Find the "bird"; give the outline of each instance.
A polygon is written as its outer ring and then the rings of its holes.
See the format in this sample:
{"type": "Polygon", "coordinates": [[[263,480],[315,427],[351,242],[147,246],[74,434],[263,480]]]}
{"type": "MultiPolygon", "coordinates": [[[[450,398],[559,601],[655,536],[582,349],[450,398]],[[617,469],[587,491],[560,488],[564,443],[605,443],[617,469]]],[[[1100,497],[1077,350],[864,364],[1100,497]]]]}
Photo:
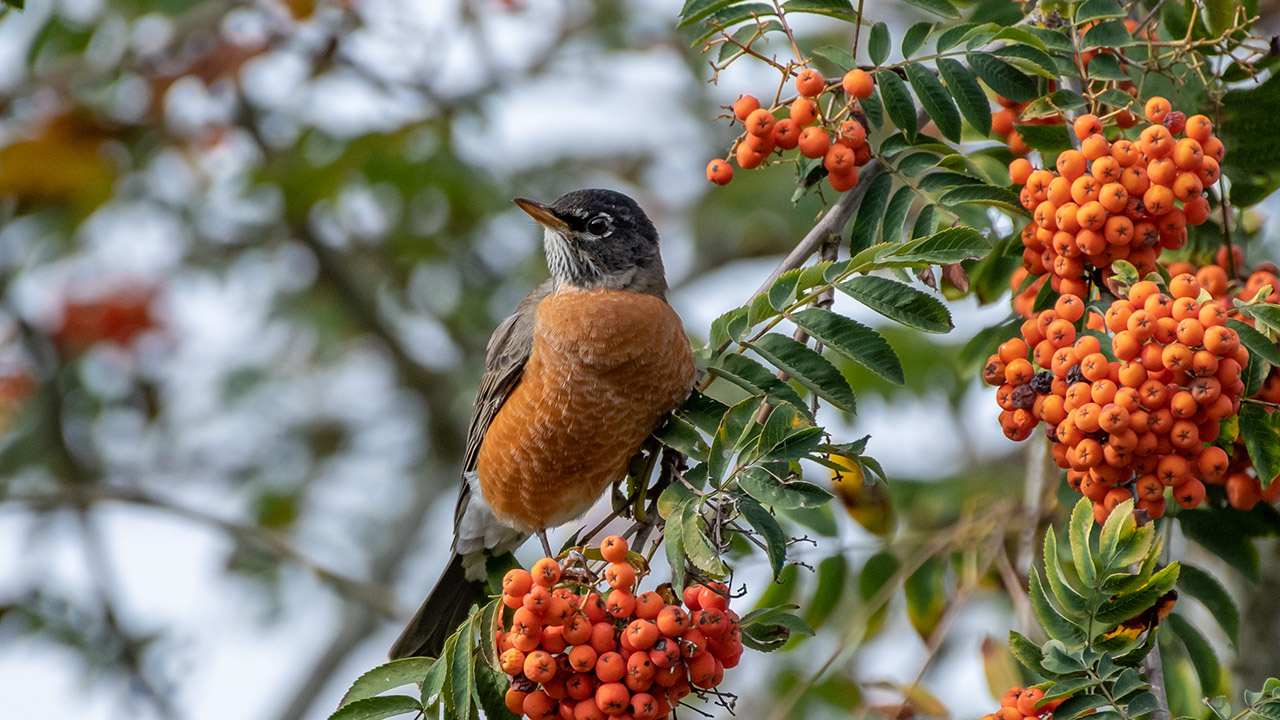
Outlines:
{"type": "Polygon", "coordinates": [[[390,659],[418,656],[437,657],[449,635],[469,616],[471,604],[485,597],[488,559],[514,550],[536,533],[548,557],[553,556],[545,531],[581,517],[611,484],[625,477],[629,461],[666,417],[690,395],[695,374],[692,346],[678,315],[666,300],[667,285],[656,228],[632,197],[608,189],[584,189],[567,193],[548,205],[519,197],[513,201],[540,225],[550,278],[535,288],[496,329],[491,337],[464,448],[461,488],[455,511],[452,556],[434,588],[390,650],[390,659]]]}

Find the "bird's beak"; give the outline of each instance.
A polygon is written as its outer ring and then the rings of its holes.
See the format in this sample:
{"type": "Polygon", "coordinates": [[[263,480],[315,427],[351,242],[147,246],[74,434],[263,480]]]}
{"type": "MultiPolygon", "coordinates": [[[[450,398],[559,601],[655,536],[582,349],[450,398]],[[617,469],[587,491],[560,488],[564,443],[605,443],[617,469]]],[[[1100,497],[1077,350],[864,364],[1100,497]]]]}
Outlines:
{"type": "Polygon", "coordinates": [[[542,226],[564,236],[570,228],[565,221],[558,217],[548,205],[532,200],[521,198],[517,198],[513,201],[523,210],[531,216],[542,226]]]}

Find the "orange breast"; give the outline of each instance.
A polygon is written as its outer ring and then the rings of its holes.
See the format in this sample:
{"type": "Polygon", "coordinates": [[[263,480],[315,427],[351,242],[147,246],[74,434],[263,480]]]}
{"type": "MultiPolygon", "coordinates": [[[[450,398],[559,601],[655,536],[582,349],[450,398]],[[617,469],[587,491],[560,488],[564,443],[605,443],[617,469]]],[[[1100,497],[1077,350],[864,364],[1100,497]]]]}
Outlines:
{"type": "Polygon", "coordinates": [[[488,429],[479,452],[477,468],[480,490],[496,517],[506,525],[530,532],[565,523],[584,513],[607,486],[625,475],[626,464],[665,415],[680,405],[690,390],[695,368],[689,342],[678,316],[664,301],[651,295],[620,291],[566,289],[549,295],[537,306],[534,344],[522,377],[488,429]]]}

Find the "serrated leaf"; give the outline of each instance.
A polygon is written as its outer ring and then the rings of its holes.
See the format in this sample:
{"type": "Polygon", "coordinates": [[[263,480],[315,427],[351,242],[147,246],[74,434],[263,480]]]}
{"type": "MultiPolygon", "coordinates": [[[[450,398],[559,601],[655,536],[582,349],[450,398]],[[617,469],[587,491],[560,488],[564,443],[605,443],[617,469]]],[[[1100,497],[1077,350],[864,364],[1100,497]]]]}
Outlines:
{"type": "Polygon", "coordinates": [[[926,205],[921,210],[917,217],[910,234],[912,240],[930,235],[935,232],[937,225],[937,206],[933,205],[926,205]]]}
{"type": "Polygon", "coordinates": [[[1043,656],[1041,648],[1023,635],[1015,631],[1010,631],[1009,638],[1009,647],[1011,652],[1021,665],[1035,674],[1051,679],[1058,678],[1058,674],[1051,671],[1043,666],[1043,656]]]}
{"type": "Polygon", "coordinates": [[[729,353],[722,356],[709,370],[712,374],[730,381],[755,395],[768,395],[791,405],[808,416],[809,412],[806,403],[794,389],[754,360],[743,355],[735,353],[729,353]]]}
{"type": "Polygon", "coordinates": [[[757,397],[749,397],[736,404],[726,412],[713,435],[707,461],[707,472],[709,481],[714,485],[718,485],[729,469],[731,459],[735,453],[743,447],[750,430],[759,431],[759,426],[754,422],[763,399],[757,397]]]}
{"type": "MultiPolygon", "coordinates": [[[[691,458],[702,461],[706,460],[709,448],[705,441],[696,428],[689,420],[678,414],[673,414],[664,425],[656,434],[657,438],[665,445],[682,453],[691,458]]],[[[736,354],[729,357],[741,357],[736,354]]]]}
{"type": "Polygon", "coordinates": [[[1057,79],[1059,75],[1058,66],[1050,55],[1030,45],[1020,44],[1010,44],[991,51],[995,55],[1007,59],[1016,67],[1031,73],[1047,79],[1057,79]]]}
{"type": "Polygon", "coordinates": [[[1238,309],[1243,314],[1254,319],[1264,329],[1273,334],[1280,334],[1280,306],[1268,304],[1257,304],[1253,305],[1239,305],[1238,309]]]}
{"type": "Polygon", "coordinates": [[[1088,600],[1084,597],[1064,578],[1059,563],[1056,535],[1051,526],[1046,532],[1043,547],[1045,570],[1045,581],[1051,592],[1065,612],[1075,618],[1080,619],[1086,618],[1090,609],[1088,600]]]}
{"type": "Polygon", "coordinates": [[[852,254],[856,254],[873,245],[880,225],[886,210],[893,182],[892,176],[888,173],[882,173],[871,179],[862,201],[859,205],[852,227],[850,245],[852,254]]]}
{"type": "Polygon", "coordinates": [[[1026,120],[1045,117],[1084,108],[1087,104],[1084,98],[1075,92],[1068,90],[1059,90],[1034,101],[1023,110],[1021,117],[1026,120]]]}
{"type": "Polygon", "coordinates": [[[1090,21],[1126,17],[1127,13],[1123,10],[1115,0],[1087,0],[1076,9],[1073,19],[1077,25],[1083,24],[1090,21]]]}
{"type": "Polygon", "coordinates": [[[919,64],[910,64],[904,67],[908,79],[923,107],[942,135],[953,142],[959,142],[961,133],[961,118],[955,102],[943,87],[937,76],[919,64]]]}
{"type": "Polygon", "coordinates": [[[671,583],[676,592],[682,592],[685,586],[686,574],[686,555],[683,540],[682,518],[685,508],[696,501],[695,497],[691,496],[684,501],[678,504],[667,517],[663,530],[663,542],[664,550],[671,572],[671,583]]]}
{"type": "Polygon", "coordinates": [[[778,578],[786,562],[786,537],[777,521],[770,512],[752,498],[739,496],[736,501],[738,509],[747,523],[763,539],[774,579],[778,578]]]}
{"type": "Polygon", "coordinates": [[[462,718],[471,715],[472,689],[474,685],[474,673],[471,654],[471,648],[474,618],[468,618],[446,644],[447,651],[440,659],[448,665],[448,677],[446,683],[446,712],[462,718]],[[451,641],[453,646],[449,647],[451,641]]]}
{"type": "Polygon", "coordinates": [[[837,67],[846,72],[858,67],[858,63],[852,54],[845,48],[833,46],[823,46],[813,51],[813,54],[827,60],[837,67]]]}
{"type": "Polygon", "coordinates": [[[1128,73],[1115,57],[1111,54],[1101,53],[1094,56],[1089,64],[1088,73],[1091,79],[1098,80],[1107,80],[1124,81],[1129,79],[1128,73]]]}
{"type": "Polygon", "coordinates": [[[994,250],[990,240],[973,228],[958,226],[943,230],[930,236],[909,242],[884,256],[884,260],[891,260],[932,264],[952,264],[967,259],[986,256],[994,250]]]}
{"type": "Polygon", "coordinates": [[[876,84],[879,88],[888,115],[898,129],[902,131],[908,138],[913,140],[918,132],[918,119],[914,102],[904,81],[893,70],[880,70],[875,73],[876,84]]]}
{"type": "Polygon", "coordinates": [[[344,705],[330,716],[328,720],[379,720],[409,713],[419,713],[423,711],[422,703],[414,697],[400,695],[370,697],[354,701],[344,705]]]}
{"type": "Polygon", "coordinates": [[[696,566],[716,578],[726,576],[728,569],[721,560],[702,526],[695,502],[682,503],[677,521],[680,530],[683,546],[688,559],[696,566]]]}
{"type": "Polygon", "coordinates": [[[682,28],[697,23],[711,15],[737,2],[737,0],[687,0],[680,12],[680,21],[677,27],[682,28]]]}
{"type": "Polygon", "coordinates": [[[701,45],[710,37],[744,22],[753,21],[759,17],[765,17],[776,16],[776,9],[771,4],[762,2],[749,2],[732,5],[713,13],[705,18],[706,28],[691,44],[696,47],[701,45]]]}
{"type": "Polygon", "coordinates": [[[1070,675],[1083,671],[1086,667],[1079,652],[1068,649],[1064,643],[1057,639],[1051,639],[1043,646],[1043,663],[1046,668],[1054,672],[1064,675],[1070,675]]]}
{"type": "Polygon", "coordinates": [[[1100,48],[1117,49],[1134,45],[1135,41],[1132,35],[1121,20],[1108,20],[1095,25],[1085,32],[1081,40],[1081,50],[1100,48]]]}
{"type": "Polygon", "coordinates": [[[936,51],[940,53],[950,49],[963,42],[967,33],[976,28],[981,26],[977,23],[960,23],[960,24],[949,26],[940,33],[935,43],[936,51]]]}
{"type": "Polygon", "coordinates": [[[982,185],[986,184],[980,179],[964,173],[947,170],[942,170],[925,175],[919,182],[921,189],[930,192],[934,192],[945,189],[959,186],[982,185]]]}
{"type": "Polygon", "coordinates": [[[967,62],[977,76],[998,94],[1013,102],[1028,102],[1038,97],[1038,90],[1035,80],[1007,62],[993,55],[982,53],[968,53],[966,57],[967,62]]]}
{"type": "Polygon", "coordinates": [[[937,557],[928,559],[904,581],[904,593],[908,618],[912,626],[923,640],[927,642],[937,627],[946,609],[947,597],[945,580],[946,566],[937,557]]]}
{"type": "Polygon", "coordinates": [[[884,242],[891,243],[900,242],[904,225],[916,192],[909,187],[903,186],[896,191],[888,203],[882,222],[882,238],[884,242]]]}
{"type": "Polygon", "coordinates": [[[1130,499],[1118,504],[1108,516],[1099,538],[1098,555],[1099,573],[1104,576],[1114,572],[1123,572],[1127,566],[1147,556],[1155,530],[1150,524],[1142,528],[1137,528],[1134,513],[1134,502],[1130,499]]]}
{"type": "Polygon", "coordinates": [[[1077,645],[1083,643],[1085,639],[1083,630],[1061,614],[1058,610],[1049,600],[1044,590],[1039,572],[1033,568],[1029,574],[1030,587],[1028,595],[1030,599],[1033,612],[1040,623],[1050,637],[1071,645],[1077,645]]]}
{"type": "Polygon", "coordinates": [[[941,76],[959,109],[971,126],[984,136],[990,134],[992,118],[989,101],[972,72],[961,63],[948,57],[937,60],[937,67],[941,76]]]}
{"type": "Polygon", "coordinates": [[[1259,406],[1247,403],[1241,405],[1239,415],[1239,425],[1240,433],[1259,480],[1264,488],[1268,487],[1276,476],[1280,474],[1280,436],[1265,409],[1259,406]]]}
{"type": "Polygon", "coordinates": [[[934,28],[934,24],[927,22],[920,22],[912,25],[904,34],[900,47],[904,58],[910,58],[922,45],[934,28]]]}
{"type": "Polygon", "coordinates": [[[1160,704],[1155,695],[1149,692],[1143,692],[1128,701],[1126,711],[1129,717],[1136,718],[1154,712],[1160,708],[1160,704]]]}
{"type": "Polygon", "coordinates": [[[754,350],[776,367],[785,371],[798,382],[815,394],[839,408],[852,413],[856,411],[856,399],[847,381],[831,363],[811,348],[788,337],[770,332],[749,345],[754,350]]]}
{"type": "Polygon", "coordinates": [[[1264,335],[1249,325],[1233,318],[1229,318],[1226,322],[1227,326],[1237,332],[1241,343],[1247,348],[1252,355],[1257,355],[1274,366],[1280,366],[1280,349],[1264,335]]]}
{"type": "MultiPolygon", "coordinates": [[[[900,172],[909,177],[914,177],[923,171],[937,165],[939,158],[935,153],[928,151],[911,152],[898,158],[896,162],[897,167],[900,172]]],[[[890,238],[886,235],[885,242],[895,242],[897,238],[890,238]]],[[[905,186],[898,192],[911,189],[905,186]]],[[[911,199],[908,195],[908,205],[911,199]]]]}
{"type": "Polygon", "coordinates": [[[782,274],[774,283],[767,294],[770,305],[777,311],[781,311],[795,300],[795,295],[801,272],[801,268],[794,268],[782,274]]]}
{"type": "Polygon", "coordinates": [[[851,19],[857,16],[850,0],[788,0],[784,6],[784,10],[790,14],[795,12],[821,15],[843,19],[851,19]]]}
{"type": "Polygon", "coordinates": [[[1238,643],[1239,621],[1239,613],[1234,603],[1222,585],[1212,576],[1197,567],[1183,564],[1178,581],[1179,590],[1201,602],[1224,631],[1233,644],[1238,643]]]}
{"type": "Polygon", "coordinates": [[[476,616],[479,620],[479,637],[480,659],[496,672],[502,672],[496,640],[496,629],[501,626],[502,605],[501,600],[495,599],[481,609],[476,616]]]}
{"type": "Polygon", "coordinates": [[[956,186],[942,194],[938,199],[942,205],[951,207],[977,204],[993,207],[1013,213],[1030,217],[1029,212],[1023,208],[1016,193],[1004,188],[992,185],[980,184],[956,186]]]}
{"type": "Polygon", "coordinates": [[[1120,675],[1114,682],[1112,686],[1113,697],[1122,698],[1143,686],[1144,682],[1136,668],[1129,668],[1122,671],[1120,675]]]}
{"type": "Polygon", "coordinates": [[[849,318],[821,308],[809,308],[792,314],[792,320],[812,336],[837,352],[891,382],[901,385],[905,379],[899,358],[885,339],[874,330],[849,318]]]}
{"type": "Polygon", "coordinates": [[[1180,526],[1185,535],[1225,561],[1254,582],[1258,582],[1260,571],[1259,555],[1256,548],[1249,538],[1243,534],[1238,524],[1223,523],[1218,515],[1205,510],[1196,509],[1179,512],[1177,517],[1180,526]]]}
{"type": "Polygon", "coordinates": [[[839,290],[879,313],[906,326],[933,333],[946,333],[953,327],[950,314],[944,305],[932,296],[897,281],[876,276],[855,276],[836,286],[839,290]]]}
{"type": "Polygon", "coordinates": [[[872,27],[869,34],[867,50],[873,65],[878,66],[882,65],[889,56],[890,48],[890,37],[887,25],[882,22],[876,22],[872,27]]]}
{"type": "Polygon", "coordinates": [[[1108,704],[1106,698],[1100,695],[1086,694],[1077,694],[1063,701],[1053,712],[1055,720],[1072,720],[1090,711],[1108,704]]]}
{"type": "Polygon", "coordinates": [[[1154,605],[1158,599],[1172,588],[1176,580],[1180,567],[1175,561],[1155,574],[1143,587],[1135,591],[1114,596],[1103,603],[1095,615],[1096,622],[1104,626],[1113,626],[1137,616],[1154,605]]]}
{"type": "Polygon", "coordinates": [[[948,0],[905,0],[907,3],[923,9],[948,19],[957,19],[961,17],[959,10],[948,0]]]}
{"type": "Polygon", "coordinates": [[[1025,143],[1032,148],[1047,153],[1059,153],[1072,148],[1070,136],[1065,125],[1032,125],[1018,124],[1014,126],[1022,137],[1025,143]]]}
{"type": "Polygon", "coordinates": [[[1201,633],[1179,613],[1175,613],[1166,618],[1164,622],[1185,648],[1199,679],[1202,693],[1208,695],[1215,695],[1223,690],[1222,683],[1222,668],[1212,647],[1201,633]]]}
{"type": "Polygon", "coordinates": [[[817,508],[825,504],[833,497],[831,493],[817,485],[804,481],[783,482],[759,465],[753,465],[738,473],[735,477],[740,488],[749,495],[764,504],[779,509],[817,508]]]}
{"type": "Polygon", "coordinates": [[[410,657],[391,661],[370,670],[359,677],[346,692],[339,704],[340,708],[354,702],[373,697],[393,688],[421,682],[434,662],[434,658],[410,657]]]}

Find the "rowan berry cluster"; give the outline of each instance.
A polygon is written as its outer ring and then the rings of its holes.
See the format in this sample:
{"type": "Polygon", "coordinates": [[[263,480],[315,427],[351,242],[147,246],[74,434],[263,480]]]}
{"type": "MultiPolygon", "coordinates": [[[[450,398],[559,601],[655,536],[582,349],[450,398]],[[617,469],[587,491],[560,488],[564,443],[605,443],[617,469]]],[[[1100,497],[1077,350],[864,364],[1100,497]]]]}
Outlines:
{"type": "Polygon", "coordinates": [[[721,584],[692,585],[684,590],[682,601],[650,590],[636,595],[637,571],[628,559],[628,544],[619,536],[609,536],[599,548],[607,565],[602,576],[611,589],[604,596],[592,585],[567,576],[553,557],[539,560],[530,571],[511,569],[503,579],[503,604],[514,611],[509,626],[497,636],[501,668],[513,678],[505,699],[508,708],[533,720],[602,720],[607,717],[628,720],[654,720],[667,717],[677,703],[696,689],[709,691],[721,683],[725,669],[737,666],[743,650],[737,614],[728,608],[728,589],[721,584]]]}
{"type": "MultiPolygon", "coordinates": [[[[849,190],[858,183],[858,168],[870,160],[871,154],[867,139],[867,129],[856,101],[871,96],[874,84],[873,78],[862,69],[854,69],[844,76],[839,87],[848,97],[847,101],[837,97],[835,87],[830,87],[818,71],[806,67],[797,74],[794,83],[798,96],[787,105],[778,104],[771,108],[762,107],[758,98],[744,94],[732,106],[733,115],[746,126],[735,146],[734,156],[739,167],[749,170],[761,166],[776,151],[798,150],[803,157],[813,159],[822,158],[830,186],[839,193],[849,190]],[[824,113],[819,102],[824,94],[832,95],[824,113]],[[777,113],[786,107],[787,117],[778,118],[777,113]]],[[[732,180],[733,169],[728,160],[714,159],[707,166],[707,180],[723,186],[732,180]]]]}
{"type": "Polygon", "coordinates": [[[1026,718],[1042,718],[1049,720],[1053,717],[1053,710],[1068,698],[1062,698],[1044,702],[1045,694],[1043,690],[1033,687],[1029,688],[1013,687],[1005,693],[1001,700],[1001,708],[995,712],[982,716],[981,720],[1022,720],[1026,718]]]}
{"type": "Polygon", "coordinates": [[[1061,296],[1053,307],[1022,323],[1021,336],[1007,341],[988,359],[983,378],[997,388],[1001,427],[1011,440],[1027,439],[1036,425],[1044,421],[1056,464],[1067,469],[1068,484],[1094,502],[1096,520],[1102,522],[1114,506],[1131,497],[1152,517],[1162,517],[1166,508],[1164,488],[1171,486],[1174,500],[1187,509],[1199,505],[1205,497],[1204,482],[1221,482],[1230,465],[1224,449],[1205,445],[1218,439],[1221,420],[1238,412],[1244,387],[1241,373],[1249,358],[1235,331],[1225,325],[1227,312],[1222,302],[1201,298],[1202,284],[1192,274],[1181,274],[1171,279],[1167,295],[1152,281],[1137,282],[1101,315],[1091,310],[1087,321],[1085,301],[1071,293],[1061,296]],[[1113,361],[1103,352],[1102,341],[1108,340],[1113,361]],[[1081,321],[1096,335],[1076,330],[1081,321]]]}
{"type": "Polygon", "coordinates": [[[1087,297],[1090,279],[1103,280],[1110,276],[1113,261],[1125,259],[1136,267],[1141,277],[1154,270],[1161,249],[1180,249],[1187,241],[1187,226],[1206,222],[1210,208],[1203,191],[1218,180],[1225,148],[1213,134],[1212,122],[1202,114],[1189,118],[1173,109],[1165,98],[1153,97],[1145,106],[1146,119],[1153,124],[1142,129],[1136,141],[1123,138],[1107,141],[1099,118],[1089,113],[1074,120],[1074,132],[1081,141],[1081,149],[1060,152],[1052,169],[1035,169],[1026,158],[1014,159],[1009,168],[1012,181],[1021,186],[1020,203],[1034,215],[1022,232],[1023,267],[1011,277],[1015,309],[1027,318],[1044,277],[1024,288],[1028,275],[1048,277],[1054,292],[1087,297]]]}

